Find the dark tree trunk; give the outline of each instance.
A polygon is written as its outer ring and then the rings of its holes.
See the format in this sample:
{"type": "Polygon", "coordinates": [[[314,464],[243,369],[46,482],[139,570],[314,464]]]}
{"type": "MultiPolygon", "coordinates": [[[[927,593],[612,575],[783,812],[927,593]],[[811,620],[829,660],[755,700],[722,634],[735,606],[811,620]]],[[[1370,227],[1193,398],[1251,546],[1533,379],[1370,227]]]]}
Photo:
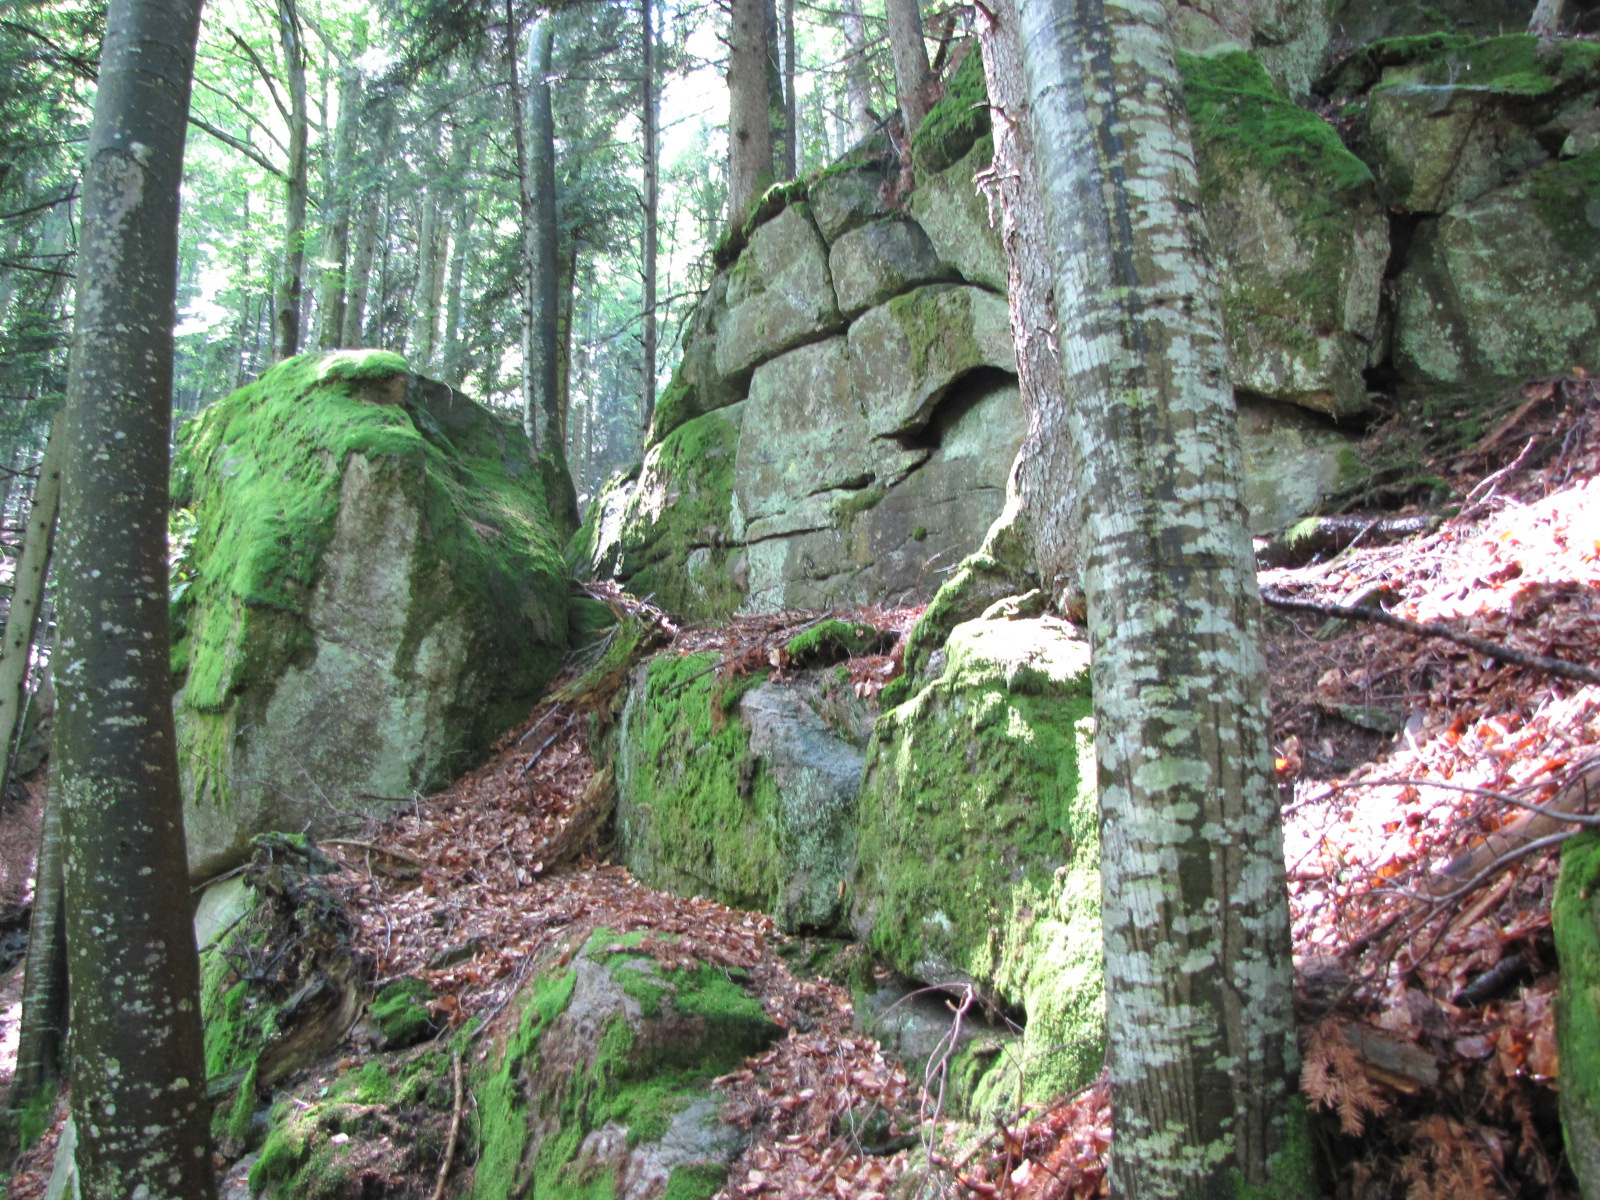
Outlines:
{"type": "Polygon", "coordinates": [[[67,953],[62,878],[62,841],[60,823],[61,804],[52,786],[45,800],[36,862],[34,899],[30,920],[16,1070],[7,1100],[7,1111],[14,1115],[26,1109],[43,1092],[52,1091],[60,1079],[68,1013],[67,953]]]}
{"type": "Polygon", "coordinates": [[[782,179],[791,180],[798,178],[799,143],[798,111],[796,97],[796,41],[794,0],[784,0],[782,18],[784,48],[783,65],[783,114],[784,130],[782,179]]]}
{"type": "Polygon", "coordinates": [[[768,53],[765,0],[732,0],[728,76],[730,95],[729,150],[729,226],[736,230],[742,225],[754,202],[772,182],[772,135],[768,95],[768,53]]]}
{"type": "Polygon", "coordinates": [[[1087,505],[1084,583],[1090,637],[1101,828],[1109,1076],[1113,1102],[1112,1193],[1128,1200],[1208,1200],[1270,1185],[1277,1200],[1313,1195],[1310,1179],[1297,1176],[1310,1157],[1281,1152],[1306,1135],[1293,1084],[1297,1055],[1291,1003],[1292,966],[1279,810],[1273,781],[1259,607],[1227,355],[1170,27],[1176,4],[1147,0],[1030,0],[1020,5],[1025,67],[1047,217],[1069,410],[1066,420],[1087,505]]]}
{"type": "Polygon", "coordinates": [[[69,378],[59,543],[59,618],[54,780],[62,811],[64,897],[72,990],[72,1101],[82,1195],[93,1200],[210,1200],[214,1193],[194,945],[172,713],[168,626],[167,491],[181,167],[200,0],[111,0],[84,178],[76,335],[69,378]]]}
{"type": "Polygon", "coordinates": [[[277,312],[277,354],[280,359],[291,357],[299,352],[302,317],[302,296],[304,284],[304,252],[308,181],[308,126],[305,67],[300,20],[293,0],[278,0],[278,13],[280,39],[284,55],[290,102],[289,144],[284,263],[277,312]]]}
{"type": "Polygon", "coordinates": [[[335,350],[342,344],[345,326],[347,272],[349,252],[350,212],[354,186],[355,147],[363,81],[353,59],[363,51],[363,39],[358,39],[351,59],[343,64],[340,74],[339,110],[331,172],[331,184],[325,201],[323,255],[325,261],[319,307],[320,349],[335,350]]]}

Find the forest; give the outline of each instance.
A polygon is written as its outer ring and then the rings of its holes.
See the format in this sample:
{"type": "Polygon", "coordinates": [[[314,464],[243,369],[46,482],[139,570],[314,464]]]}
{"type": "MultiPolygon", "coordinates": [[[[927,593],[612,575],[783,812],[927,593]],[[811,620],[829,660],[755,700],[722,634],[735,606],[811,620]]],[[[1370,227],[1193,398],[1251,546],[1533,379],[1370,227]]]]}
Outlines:
{"type": "Polygon", "coordinates": [[[1110,1197],[1600,1198],[1600,489],[1600,10],[1587,0],[1002,0],[940,6],[909,0],[561,0],[16,0],[0,18],[0,1112],[8,1197],[325,1198],[1110,1197]]]}

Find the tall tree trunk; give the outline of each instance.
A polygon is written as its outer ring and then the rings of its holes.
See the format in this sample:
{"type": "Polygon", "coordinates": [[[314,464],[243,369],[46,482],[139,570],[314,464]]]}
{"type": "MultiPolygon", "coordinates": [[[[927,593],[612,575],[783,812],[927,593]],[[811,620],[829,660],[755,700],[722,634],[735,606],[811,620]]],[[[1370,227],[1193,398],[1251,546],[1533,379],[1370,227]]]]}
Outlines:
{"type": "Polygon", "coordinates": [[[772,182],[772,135],[768,98],[766,0],[731,0],[728,78],[730,94],[729,143],[729,226],[736,231],[743,223],[754,201],[772,182]]]}
{"type": "Polygon", "coordinates": [[[657,320],[656,306],[659,197],[659,151],[657,143],[659,115],[655,60],[655,38],[652,0],[640,0],[643,62],[642,103],[644,188],[642,265],[643,293],[641,375],[641,430],[648,430],[653,414],[656,396],[657,320]]]}
{"type": "MultiPolygon", "coordinates": [[[[1068,591],[1070,608],[1081,586],[1083,544],[1077,507],[1081,493],[1073,467],[1071,446],[1065,425],[1067,406],[1056,339],[1058,334],[1052,289],[1054,277],[1048,255],[1039,252],[1049,242],[1024,77],[1017,0],[997,0],[977,11],[977,28],[982,45],[993,121],[994,162],[987,179],[1000,200],[1001,236],[1008,263],[1008,299],[1017,360],[1020,391],[1029,429],[1014,466],[1005,517],[996,530],[1015,529],[1022,539],[1019,557],[1034,565],[1054,599],[1068,591]]],[[[1006,550],[991,539],[990,552],[1006,558],[1006,550]]]]}
{"type": "Polygon", "coordinates": [[[784,48],[783,67],[784,132],[782,174],[782,179],[791,180],[798,178],[799,142],[798,109],[796,97],[796,40],[794,0],[784,0],[782,18],[784,48]]]}
{"type": "Polygon", "coordinates": [[[929,110],[932,76],[918,0],[885,0],[889,39],[894,67],[897,101],[903,117],[906,141],[914,137],[929,110]]]}
{"type": "Polygon", "coordinates": [[[527,297],[524,428],[535,460],[562,445],[559,382],[559,273],[555,187],[554,136],[549,75],[553,43],[553,20],[547,13],[536,20],[529,39],[525,121],[527,168],[524,252],[528,284],[527,297]]]}
{"type": "Polygon", "coordinates": [[[437,188],[424,185],[416,200],[422,209],[422,219],[416,247],[417,279],[412,298],[412,317],[408,353],[415,370],[426,372],[433,356],[438,320],[438,305],[440,266],[437,243],[443,240],[441,228],[441,206],[435,195],[437,188]]]}
{"type": "Polygon", "coordinates": [[[200,0],[111,0],[84,178],[76,335],[69,376],[59,544],[58,708],[53,773],[60,803],[72,1016],[72,1103],[82,1195],[89,1200],[210,1200],[215,1195],[198,996],[198,961],[193,936],[172,710],[168,620],[167,489],[181,169],[200,0]]]}
{"type": "Polygon", "coordinates": [[[791,178],[782,172],[787,156],[788,127],[786,121],[786,100],[783,88],[783,65],[780,60],[781,34],[778,15],[777,0],[765,0],[764,15],[768,110],[768,125],[772,133],[774,180],[791,178]]]}
{"type": "Polygon", "coordinates": [[[877,123],[871,111],[871,91],[866,56],[868,39],[860,0],[843,0],[841,15],[842,29],[847,48],[846,67],[846,79],[852,135],[857,142],[864,141],[874,133],[877,123]]]}
{"type": "Polygon", "coordinates": [[[1565,0],[1538,0],[1527,31],[1543,38],[1553,37],[1559,34],[1565,0]]]}
{"type": "Polygon", "coordinates": [[[340,70],[339,113],[336,127],[330,182],[324,208],[323,257],[325,261],[319,307],[320,349],[332,351],[344,343],[347,272],[349,252],[350,214],[354,182],[355,150],[363,81],[355,60],[364,50],[364,38],[358,25],[358,36],[350,56],[340,70]]]}
{"type": "Polygon", "coordinates": [[[35,868],[35,884],[26,960],[16,1069],[6,1103],[8,1114],[20,1114],[38,1099],[41,1093],[52,1089],[60,1079],[68,1013],[67,953],[62,878],[61,804],[54,785],[48,791],[44,805],[35,868]]]}
{"type": "MultiPolygon", "coordinates": [[[[471,170],[460,182],[452,221],[453,233],[445,307],[446,313],[441,372],[446,382],[462,383],[464,346],[461,336],[465,269],[470,251],[472,230],[477,216],[479,190],[475,183],[478,168],[475,162],[471,170]]],[[[458,130],[456,135],[466,142],[466,136],[458,130]]]]}
{"type": "Polygon", "coordinates": [[[12,757],[12,743],[21,726],[29,664],[53,546],[60,493],[61,467],[65,437],[59,415],[53,425],[40,466],[22,547],[14,575],[14,587],[0,644],[0,794],[4,793],[12,757]]]}
{"type": "MultiPolygon", "coordinates": [[[[237,347],[237,355],[233,387],[237,389],[243,386],[249,360],[249,339],[252,331],[253,297],[247,289],[250,276],[250,238],[242,239],[243,259],[240,278],[247,282],[240,298],[238,320],[235,336],[237,347]]],[[[250,198],[248,190],[243,193],[242,228],[250,229],[250,198]]]]}
{"type": "Polygon", "coordinates": [[[277,354],[280,359],[291,357],[299,351],[302,315],[302,296],[304,281],[304,251],[308,182],[308,127],[305,64],[301,25],[294,0],[278,0],[277,12],[290,101],[290,116],[284,259],[277,313],[277,354]]]}
{"type": "Polygon", "coordinates": [[[1305,1134],[1289,1125],[1297,1053],[1290,1001],[1292,976],[1279,809],[1272,780],[1259,604],[1242,494],[1242,467],[1225,345],[1170,28],[1173,0],[1029,0],[1021,9],[1025,66],[1044,191],[1070,410],[1066,421],[1087,497],[1085,589],[1091,650],[1101,824],[1108,1051],[1115,1135],[1111,1180],[1116,1197],[1194,1200],[1236,1194],[1237,1183],[1272,1187],[1280,1200],[1313,1193],[1284,1144],[1305,1134]]]}

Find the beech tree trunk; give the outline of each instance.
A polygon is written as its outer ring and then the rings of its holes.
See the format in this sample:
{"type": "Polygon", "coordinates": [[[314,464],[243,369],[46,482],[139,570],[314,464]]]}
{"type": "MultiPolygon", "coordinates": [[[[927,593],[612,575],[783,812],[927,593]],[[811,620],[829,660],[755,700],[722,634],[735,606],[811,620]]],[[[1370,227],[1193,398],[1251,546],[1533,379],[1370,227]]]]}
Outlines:
{"type": "Polygon", "coordinates": [[[210,1200],[214,1195],[198,985],[172,711],[168,621],[167,489],[181,168],[200,0],[111,0],[83,186],[76,335],[69,374],[59,540],[59,631],[54,673],[59,695],[53,771],[61,812],[73,1036],[70,1067],[79,1177],[85,1200],[210,1200]]]}
{"type": "Polygon", "coordinates": [[[907,141],[914,137],[929,110],[932,73],[923,32],[923,25],[918,0],[886,0],[888,34],[893,61],[897,99],[904,122],[904,130],[907,141]]]}
{"type": "Polygon", "coordinates": [[[657,318],[656,310],[659,200],[659,151],[657,142],[659,118],[655,60],[655,38],[652,0],[640,0],[642,33],[643,89],[642,107],[644,180],[642,269],[643,291],[640,428],[642,433],[649,430],[656,400],[657,318]]]}
{"type": "Polygon", "coordinates": [[[731,0],[728,78],[730,95],[729,142],[729,226],[736,231],[743,223],[754,202],[773,181],[772,135],[768,91],[768,53],[765,0],[731,0]]]}
{"type": "Polygon", "coordinates": [[[28,669],[53,546],[59,501],[64,438],[59,415],[47,441],[25,529],[23,544],[14,575],[14,587],[0,644],[0,795],[4,792],[12,759],[12,743],[21,727],[28,669]]]}
{"type": "Polygon", "coordinates": [[[559,275],[553,121],[549,78],[553,45],[553,18],[546,13],[535,22],[529,39],[525,116],[527,171],[525,179],[527,221],[524,242],[527,285],[524,427],[535,460],[561,445],[561,413],[559,383],[559,275]]]}
{"type": "Polygon", "coordinates": [[[1066,421],[1088,505],[1084,581],[1091,646],[1101,827],[1109,1075],[1113,1102],[1112,1192],[1130,1200],[1206,1200],[1272,1181],[1274,1200],[1313,1194],[1282,1149],[1292,1136],[1291,1109],[1297,1054],[1291,1008],[1291,957],[1279,810],[1273,785],[1259,603],[1242,493],[1242,462],[1213,270],[1207,255],[1196,173],[1169,29],[1177,4],[1144,0],[1032,0],[1021,6],[1024,60],[1047,217],[1069,410],[1066,421]]]}
{"type": "Polygon", "coordinates": [[[877,123],[871,109],[871,92],[866,57],[868,39],[860,0],[842,0],[841,25],[847,48],[846,67],[846,79],[852,136],[858,143],[873,135],[877,123]]]}
{"type": "Polygon", "coordinates": [[[281,360],[299,352],[301,327],[308,178],[308,127],[305,65],[301,26],[294,0],[277,0],[280,40],[285,59],[290,108],[284,263],[277,309],[277,354],[281,360]]]}
{"type": "MultiPolygon", "coordinates": [[[[1021,539],[1020,557],[1035,566],[1052,597],[1066,609],[1076,609],[1082,571],[1079,488],[1066,427],[1067,404],[1056,341],[1058,335],[1053,290],[1054,276],[1048,255],[1039,252],[1048,244],[1044,199],[1040,185],[1023,68],[1017,0],[998,0],[977,10],[977,29],[982,47],[993,119],[994,163],[986,181],[1000,200],[1001,234],[1008,265],[1008,298],[1018,366],[1019,388],[1029,428],[1013,468],[1005,514],[996,529],[1014,529],[1021,539]]],[[[991,537],[990,553],[1005,557],[991,537]]]]}

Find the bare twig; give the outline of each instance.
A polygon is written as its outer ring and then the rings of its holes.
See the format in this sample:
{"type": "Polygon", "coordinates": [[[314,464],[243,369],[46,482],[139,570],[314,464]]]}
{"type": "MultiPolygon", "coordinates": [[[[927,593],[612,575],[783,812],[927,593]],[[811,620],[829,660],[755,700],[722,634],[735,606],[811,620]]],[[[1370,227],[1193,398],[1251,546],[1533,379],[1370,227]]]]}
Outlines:
{"type": "Polygon", "coordinates": [[[447,1138],[445,1152],[437,1177],[432,1200],[443,1200],[448,1176],[452,1166],[458,1139],[463,1109],[464,1091],[462,1077],[462,1059],[459,1050],[452,1054],[452,1071],[454,1096],[452,1120],[447,1138]]]}
{"type": "Polygon", "coordinates": [[[534,752],[526,764],[518,771],[516,779],[520,781],[539,761],[547,750],[562,736],[570,729],[577,715],[576,711],[569,711],[566,719],[559,728],[546,739],[534,752]]]}
{"type": "Polygon", "coordinates": [[[1273,608],[1319,614],[1323,616],[1366,621],[1384,625],[1420,636],[1440,638],[1466,647],[1502,663],[1528,667],[1561,677],[1600,685],[1600,671],[1564,660],[1533,654],[1468,634],[1440,624],[1414,621],[1376,607],[1356,605],[1337,605],[1285,597],[1262,588],[1262,601],[1273,608]]]}

